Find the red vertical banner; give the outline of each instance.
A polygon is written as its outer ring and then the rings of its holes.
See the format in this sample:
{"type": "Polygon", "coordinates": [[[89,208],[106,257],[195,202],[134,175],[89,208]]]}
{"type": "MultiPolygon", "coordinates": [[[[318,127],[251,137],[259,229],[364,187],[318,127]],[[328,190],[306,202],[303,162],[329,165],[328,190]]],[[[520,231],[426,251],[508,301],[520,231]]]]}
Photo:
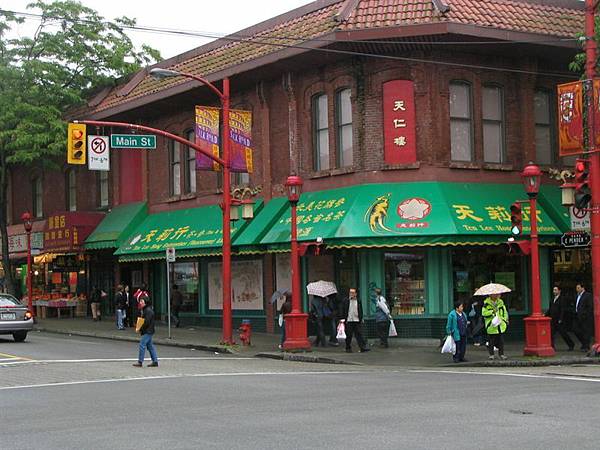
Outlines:
{"type": "Polygon", "coordinates": [[[594,79],[593,82],[593,109],[592,107],[593,120],[594,150],[600,150],[600,79],[594,79]]]}
{"type": "MultiPolygon", "coordinates": [[[[205,151],[218,157],[220,156],[220,149],[219,145],[220,139],[220,108],[200,106],[196,106],[195,111],[195,136],[196,144],[201,147],[205,151]]],[[[196,151],[196,170],[212,170],[217,171],[221,170],[220,165],[201,152],[196,151]]]]}
{"type": "Polygon", "coordinates": [[[407,80],[393,80],[383,84],[384,155],[385,163],[389,165],[411,164],[416,162],[416,119],[414,97],[414,82],[407,80]]]}
{"type": "Polygon", "coordinates": [[[559,154],[561,157],[579,154],[584,151],[584,132],[583,109],[583,84],[581,81],[557,85],[558,116],[559,140],[559,154]]]}

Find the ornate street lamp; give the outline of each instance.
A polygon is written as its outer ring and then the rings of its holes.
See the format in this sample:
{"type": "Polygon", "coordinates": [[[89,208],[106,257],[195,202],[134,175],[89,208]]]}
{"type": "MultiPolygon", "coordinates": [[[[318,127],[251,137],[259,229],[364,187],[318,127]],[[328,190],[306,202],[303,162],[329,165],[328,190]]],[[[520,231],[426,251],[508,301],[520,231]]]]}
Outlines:
{"type": "Polygon", "coordinates": [[[537,225],[537,198],[540,188],[542,174],[540,168],[531,162],[524,169],[521,175],[525,190],[529,198],[530,210],[529,214],[531,231],[530,235],[531,247],[531,282],[532,304],[532,314],[524,319],[526,343],[524,350],[524,355],[547,356],[553,356],[555,352],[552,346],[550,319],[542,314],[541,303],[540,277],[539,256],[539,247],[537,225]]]}
{"type": "Polygon", "coordinates": [[[307,324],[308,314],[301,312],[301,280],[298,242],[297,237],[297,204],[299,200],[303,183],[301,177],[294,175],[290,175],[287,179],[285,185],[287,189],[291,210],[291,267],[292,289],[292,311],[285,316],[285,325],[286,339],[283,344],[283,350],[305,350],[310,349],[310,342],[307,335],[307,324]]]}
{"type": "Polygon", "coordinates": [[[32,277],[31,244],[32,218],[31,214],[28,212],[24,212],[21,217],[27,237],[27,275],[26,279],[28,300],[28,307],[33,317],[35,317],[35,313],[32,300],[33,295],[32,288],[32,277]]]}

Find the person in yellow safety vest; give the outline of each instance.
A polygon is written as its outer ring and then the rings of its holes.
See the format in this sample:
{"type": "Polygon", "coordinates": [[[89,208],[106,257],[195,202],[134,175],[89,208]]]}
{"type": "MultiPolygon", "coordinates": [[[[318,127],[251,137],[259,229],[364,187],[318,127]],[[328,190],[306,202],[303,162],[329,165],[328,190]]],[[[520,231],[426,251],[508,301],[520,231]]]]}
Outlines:
{"type": "Polygon", "coordinates": [[[489,359],[494,359],[494,348],[498,348],[498,354],[501,359],[508,359],[504,354],[504,340],[503,336],[506,331],[509,321],[508,311],[504,303],[499,294],[491,294],[484,302],[482,310],[482,315],[485,322],[485,326],[489,339],[488,345],[489,359]]]}

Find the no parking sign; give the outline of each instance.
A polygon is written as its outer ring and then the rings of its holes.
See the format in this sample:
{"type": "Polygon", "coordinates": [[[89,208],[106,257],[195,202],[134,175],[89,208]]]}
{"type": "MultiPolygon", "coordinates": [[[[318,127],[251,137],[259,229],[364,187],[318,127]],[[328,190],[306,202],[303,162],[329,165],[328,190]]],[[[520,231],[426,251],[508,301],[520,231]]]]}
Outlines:
{"type": "Polygon", "coordinates": [[[110,169],[109,154],[109,140],[108,136],[98,136],[90,135],[87,137],[88,147],[88,170],[96,170],[109,171],[110,169]]]}

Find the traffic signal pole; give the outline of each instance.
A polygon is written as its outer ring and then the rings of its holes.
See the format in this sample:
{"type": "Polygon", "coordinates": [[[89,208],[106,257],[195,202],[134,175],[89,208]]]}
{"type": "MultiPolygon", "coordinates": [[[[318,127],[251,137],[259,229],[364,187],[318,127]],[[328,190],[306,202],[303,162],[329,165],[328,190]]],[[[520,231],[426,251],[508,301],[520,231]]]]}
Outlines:
{"type": "MultiPolygon", "coordinates": [[[[591,196],[590,208],[591,212],[591,246],[594,322],[595,338],[591,353],[595,355],[600,355],[600,153],[595,148],[594,121],[594,106],[592,101],[587,101],[588,151],[590,151],[590,174],[591,196]]],[[[595,10],[597,6],[597,0],[585,0],[585,28],[586,44],[585,48],[586,58],[586,66],[585,75],[591,84],[596,72],[597,56],[597,45],[595,39],[595,10]]]]}

